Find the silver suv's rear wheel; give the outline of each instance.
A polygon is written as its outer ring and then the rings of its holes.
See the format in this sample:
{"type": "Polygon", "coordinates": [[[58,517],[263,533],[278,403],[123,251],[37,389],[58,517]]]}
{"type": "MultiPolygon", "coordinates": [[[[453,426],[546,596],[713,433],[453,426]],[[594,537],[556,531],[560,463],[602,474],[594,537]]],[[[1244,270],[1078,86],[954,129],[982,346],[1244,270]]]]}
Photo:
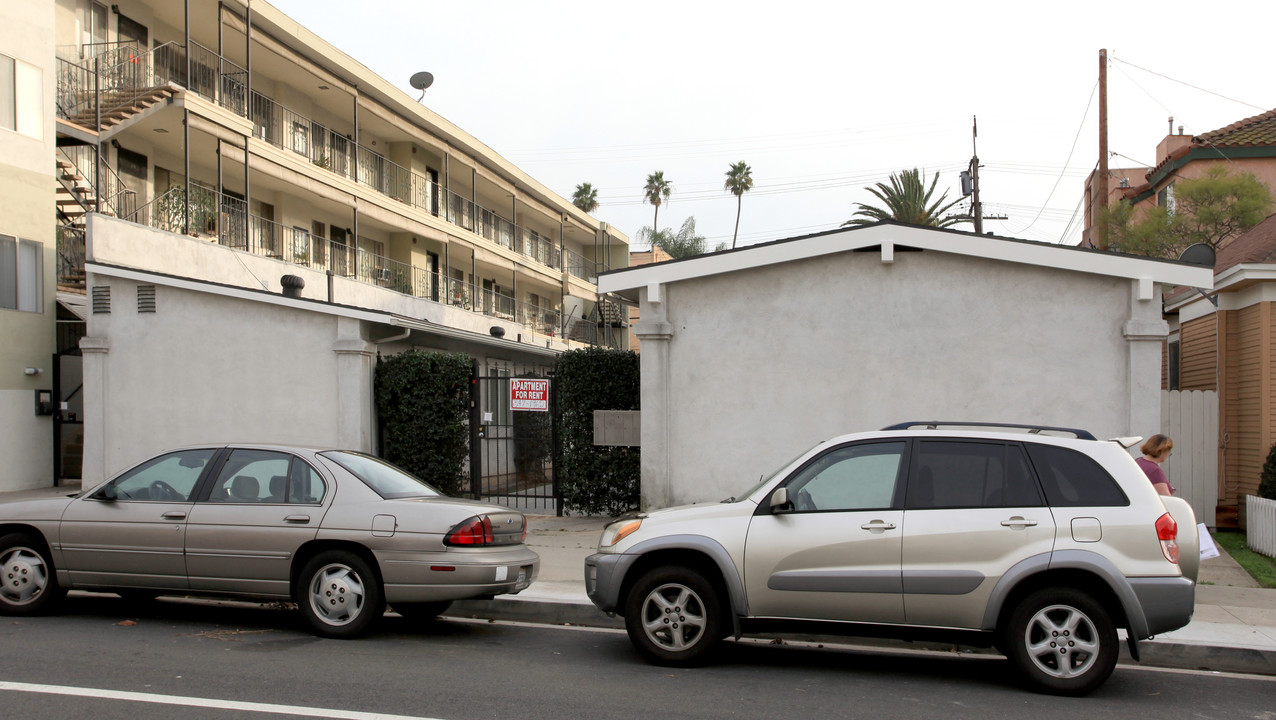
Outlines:
{"type": "Polygon", "coordinates": [[[653,568],[640,577],[626,599],[625,610],[626,627],[631,641],[648,660],[659,664],[685,666],[700,663],[722,637],[723,611],[718,591],[711,583],[689,568],[670,566],[653,568]]]}
{"type": "Polygon", "coordinates": [[[1115,627],[1107,611],[1086,593],[1067,588],[1049,588],[1034,592],[1022,601],[1011,614],[1002,647],[1027,682],[1037,690],[1064,695],[1081,695],[1089,692],[1104,682],[1112,673],[1118,657],[1118,642],[1115,627]]]}

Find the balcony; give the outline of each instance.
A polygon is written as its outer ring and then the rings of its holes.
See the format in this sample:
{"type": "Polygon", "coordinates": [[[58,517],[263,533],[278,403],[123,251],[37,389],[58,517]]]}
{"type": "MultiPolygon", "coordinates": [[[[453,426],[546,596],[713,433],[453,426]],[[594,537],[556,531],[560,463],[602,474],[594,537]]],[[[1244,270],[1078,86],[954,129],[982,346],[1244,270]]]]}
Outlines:
{"type": "MultiPolygon", "coordinates": [[[[206,185],[192,182],[189,225],[192,236],[206,238],[228,247],[376,286],[406,295],[521,324],[533,335],[562,338],[565,334],[560,310],[522,301],[517,298],[373,253],[349,244],[316,237],[302,229],[288,226],[248,213],[244,200],[221,193],[206,185]]],[[[185,187],[179,186],[171,189],[126,219],[169,232],[184,233],[187,226],[185,187]]],[[[79,266],[83,267],[82,234],[80,234],[79,266]]],[[[74,243],[67,244],[68,255],[74,254],[74,243]]]]}

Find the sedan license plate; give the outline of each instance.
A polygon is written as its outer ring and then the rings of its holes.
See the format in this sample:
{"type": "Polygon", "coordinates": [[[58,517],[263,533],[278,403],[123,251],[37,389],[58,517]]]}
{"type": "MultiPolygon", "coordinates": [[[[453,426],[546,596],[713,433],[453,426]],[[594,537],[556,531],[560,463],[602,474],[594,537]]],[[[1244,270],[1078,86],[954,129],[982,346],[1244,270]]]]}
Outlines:
{"type": "Polygon", "coordinates": [[[524,566],[520,568],[517,578],[515,586],[516,591],[527,588],[529,585],[530,566],[524,566]]]}

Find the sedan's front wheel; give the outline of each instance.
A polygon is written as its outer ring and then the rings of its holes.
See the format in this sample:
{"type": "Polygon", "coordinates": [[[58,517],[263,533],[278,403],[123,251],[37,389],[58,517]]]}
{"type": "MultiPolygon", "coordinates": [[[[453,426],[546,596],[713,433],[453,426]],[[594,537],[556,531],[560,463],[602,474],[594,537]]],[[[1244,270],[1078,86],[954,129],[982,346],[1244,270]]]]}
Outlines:
{"type": "Polygon", "coordinates": [[[0,613],[10,615],[29,615],[41,612],[65,595],[65,589],[59,586],[54,569],[42,542],[27,534],[18,532],[0,537],[0,613]]]}
{"type": "Polygon", "coordinates": [[[370,565],[358,555],[344,550],[331,550],[319,554],[306,563],[301,575],[297,602],[303,614],[318,635],[334,638],[352,638],[364,633],[373,622],[383,614],[385,607],[384,597],[378,577],[370,565]]]}
{"type": "Polygon", "coordinates": [[[678,566],[652,568],[640,577],[628,595],[625,606],[626,627],[632,643],[649,660],[659,665],[689,666],[701,663],[722,637],[723,610],[718,591],[713,584],[689,568],[678,566]]]}

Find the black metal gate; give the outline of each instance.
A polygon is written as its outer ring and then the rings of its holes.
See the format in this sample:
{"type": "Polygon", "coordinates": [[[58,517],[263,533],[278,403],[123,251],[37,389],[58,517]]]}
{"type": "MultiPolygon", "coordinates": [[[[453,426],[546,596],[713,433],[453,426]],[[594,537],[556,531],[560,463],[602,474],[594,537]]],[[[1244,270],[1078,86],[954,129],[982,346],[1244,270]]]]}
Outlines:
{"type": "Polygon", "coordinates": [[[542,366],[507,365],[487,367],[485,375],[475,361],[471,385],[470,447],[470,495],[475,498],[531,512],[562,514],[562,497],[554,469],[558,451],[556,396],[551,368],[542,366]],[[512,386],[516,380],[540,379],[549,385],[544,410],[521,410],[516,407],[521,404],[539,406],[539,394],[530,402],[512,401],[512,386]]]}
{"type": "Polygon", "coordinates": [[[59,486],[66,480],[77,480],[81,479],[84,439],[83,424],[83,395],[82,358],[78,349],[59,353],[52,356],[52,404],[51,411],[53,423],[54,485],[59,486]]]}

